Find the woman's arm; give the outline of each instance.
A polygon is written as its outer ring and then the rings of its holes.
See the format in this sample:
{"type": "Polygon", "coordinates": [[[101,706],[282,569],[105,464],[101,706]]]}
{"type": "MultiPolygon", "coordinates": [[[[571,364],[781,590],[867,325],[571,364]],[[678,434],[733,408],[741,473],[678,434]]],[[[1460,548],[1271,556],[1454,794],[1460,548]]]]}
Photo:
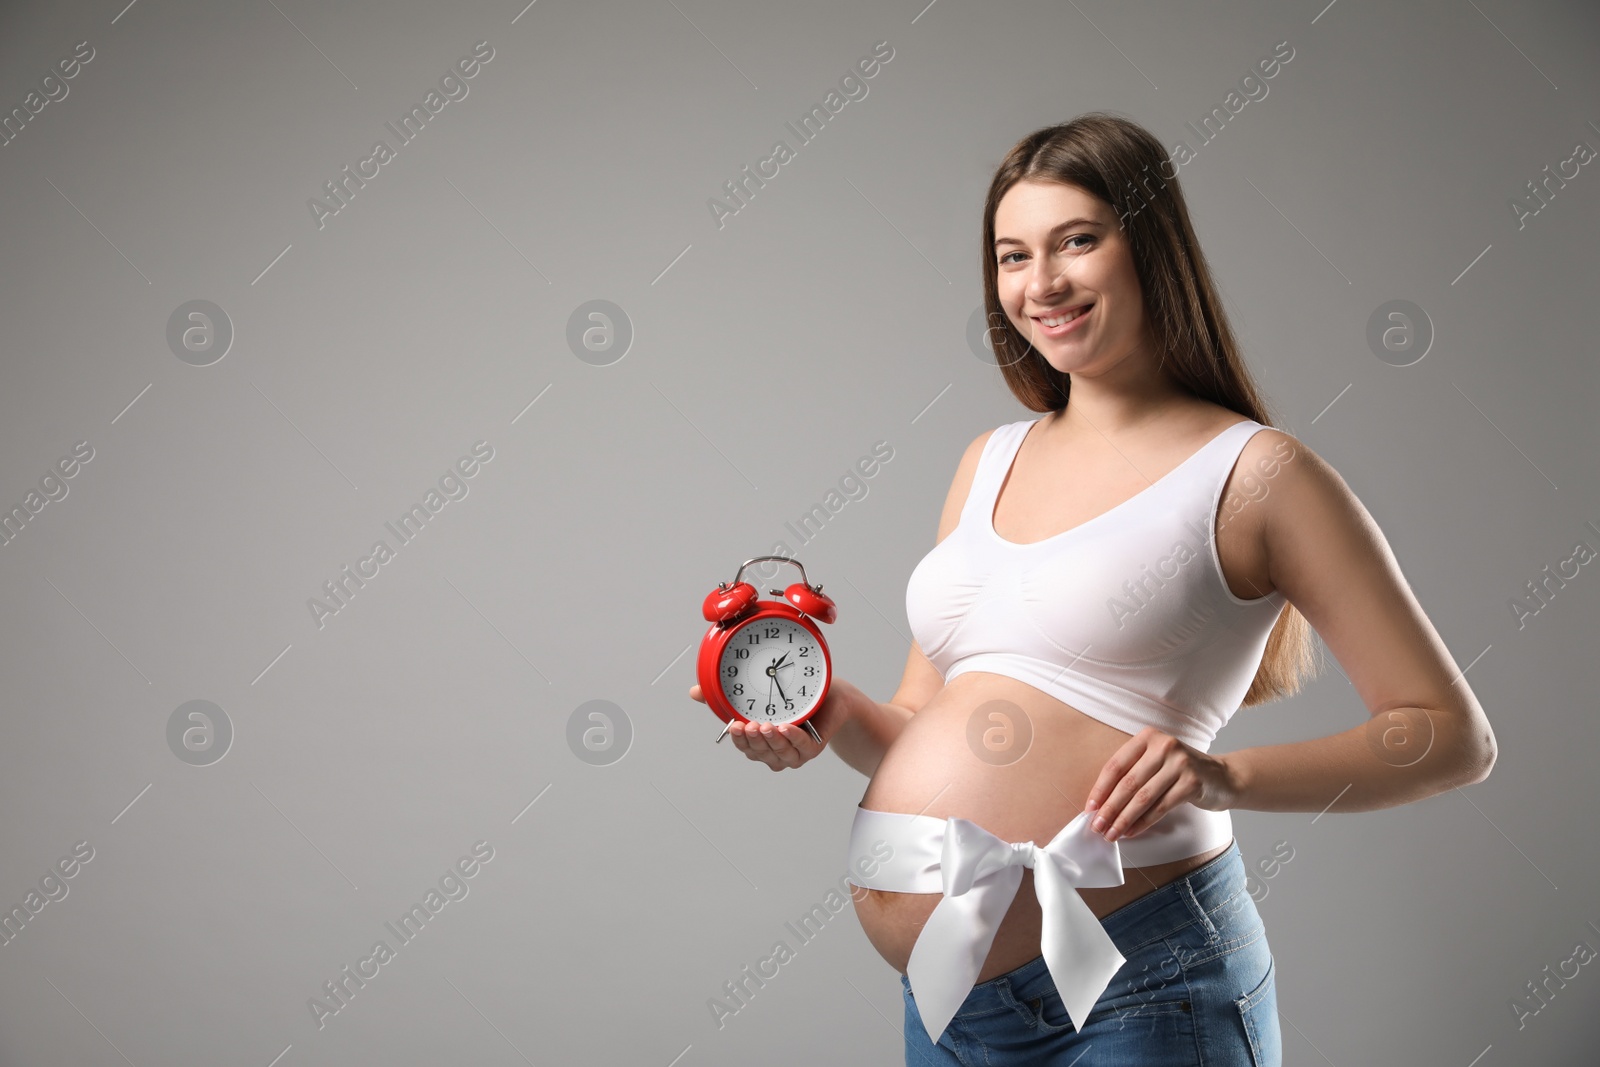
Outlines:
{"type": "Polygon", "coordinates": [[[1302,443],[1276,430],[1266,430],[1248,442],[1241,465],[1285,440],[1293,446],[1292,458],[1281,465],[1264,496],[1251,501],[1232,533],[1255,542],[1269,581],[1301,612],[1342,666],[1371,717],[1366,723],[1327,737],[1213,755],[1200,752],[1153,728],[1141,731],[1109,760],[1087,798],[1087,808],[1100,812],[1094,828],[1113,839],[1143,830],[1185,800],[1210,811],[1237,808],[1273,811],[1360,811],[1399,805],[1485,779],[1496,759],[1496,743],[1486,716],[1443,643],[1416,600],[1377,524],[1335,470],[1302,443]]]}
{"type": "Polygon", "coordinates": [[[1368,724],[1314,740],[1243,749],[1218,756],[1232,780],[1231,792],[1236,799],[1227,807],[1269,811],[1365,811],[1400,805],[1432,796],[1453,787],[1475,783],[1485,779],[1495,759],[1492,736],[1485,756],[1470,755],[1482,741],[1466,734],[1460,713],[1407,706],[1375,717],[1368,724]],[[1397,762],[1411,745],[1424,754],[1417,764],[1397,762]],[[1387,743],[1390,759],[1377,753],[1387,743]],[[1450,752],[1470,754],[1448,758],[1450,752]]]}
{"type": "Polygon", "coordinates": [[[1270,580],[1306,618],[1338,660],[1371,716],[1367,723],[1322,739],[1239,750],[1219,757],[1230,772],[1238,808],[1279,811],[1363,811],[1406,803],[1486,778],[1496,758],[1496,743],[1487,717],[1438,634],[1413,595],[1378,525],[1335,470],[1306,446],[1291,438],[1296,453],[1258,503],[1270,580]]]}
{"type": "MultiPolygon", "coordinates": [[[[844,683],[847,687],[849,715],[829,741],[829,746],[844,762],[869,778],[873,776],[882,757],[915,712],[912,708],[893,703],[877,703],[857,687],[844,683]]],[[[839,678],[830,683],[835,687],[842,685],[839,678]]]]}

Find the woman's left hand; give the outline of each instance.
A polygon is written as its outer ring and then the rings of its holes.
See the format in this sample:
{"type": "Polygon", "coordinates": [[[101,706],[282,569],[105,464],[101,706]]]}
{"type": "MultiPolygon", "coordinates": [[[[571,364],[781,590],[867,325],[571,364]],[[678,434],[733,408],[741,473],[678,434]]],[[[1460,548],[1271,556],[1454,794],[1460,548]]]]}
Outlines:
{"type": "Polygon", "coordinates": [[[1086,810],[1093,812],[1092,828],[1110,841],[1136,835],[1156,822],[1184,801],[1206,810],[1219,811],[1232,807],[1237,799],[1237,786],[1224,759],[1206,754],[1152,727],[1146,727],[1124,744],[1106,763],[1086,800],[1086,810]]]}

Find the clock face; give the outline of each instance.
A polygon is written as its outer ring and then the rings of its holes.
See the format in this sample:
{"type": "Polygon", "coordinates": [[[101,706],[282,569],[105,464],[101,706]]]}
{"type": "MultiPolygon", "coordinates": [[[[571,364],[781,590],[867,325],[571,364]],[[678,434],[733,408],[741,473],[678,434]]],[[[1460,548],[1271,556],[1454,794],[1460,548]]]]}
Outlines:
{"type": "Polygon", "coordinates": [[[742,716],[754,722],[787,723],[804,716],[815,707],[827,674],[826,658],[815,635],[791,619],[770,617],[749,622],[729,637],[718,663],[718,681],[727,700],[742,716]]]}

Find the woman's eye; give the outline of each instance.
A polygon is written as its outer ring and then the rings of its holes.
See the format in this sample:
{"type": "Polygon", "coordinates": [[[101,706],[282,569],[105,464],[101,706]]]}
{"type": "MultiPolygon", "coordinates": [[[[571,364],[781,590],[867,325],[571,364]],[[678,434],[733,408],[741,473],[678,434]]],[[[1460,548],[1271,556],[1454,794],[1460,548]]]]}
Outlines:
{"type": "MultiPolygon", "coordinates": [[[[1072,245],[1072,242],[1081,241],[1092,243],[1094,239],[1092,236],[1079,234],[1066,239],[1062,244],[1071,246],[1074,251],[1080,250],[1085,246],[1081,245],[1072,245]]],[[[1004,265],[1008,264],[1013,256],[1023,255],[1025,253],[1019,252],[1012,252],[1003,256],[998,260],[999,264],[1004,265]]]]}

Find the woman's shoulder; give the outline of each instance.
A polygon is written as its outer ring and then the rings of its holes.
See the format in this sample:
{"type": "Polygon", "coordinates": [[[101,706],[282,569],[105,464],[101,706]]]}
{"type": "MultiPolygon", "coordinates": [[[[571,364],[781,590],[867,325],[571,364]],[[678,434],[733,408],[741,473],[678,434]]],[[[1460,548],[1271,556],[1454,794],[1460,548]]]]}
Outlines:
{"type": "Polygon", "coordinates": [[[1201,432],[1208,432],[1213,435],[1234,425],[1255,421],[1247,414],[1212,401],[1196,397],[1191,399],[1187,408],[1181,411],[1177,417],[1179,423],[1195,427],[1201,432]]]}

